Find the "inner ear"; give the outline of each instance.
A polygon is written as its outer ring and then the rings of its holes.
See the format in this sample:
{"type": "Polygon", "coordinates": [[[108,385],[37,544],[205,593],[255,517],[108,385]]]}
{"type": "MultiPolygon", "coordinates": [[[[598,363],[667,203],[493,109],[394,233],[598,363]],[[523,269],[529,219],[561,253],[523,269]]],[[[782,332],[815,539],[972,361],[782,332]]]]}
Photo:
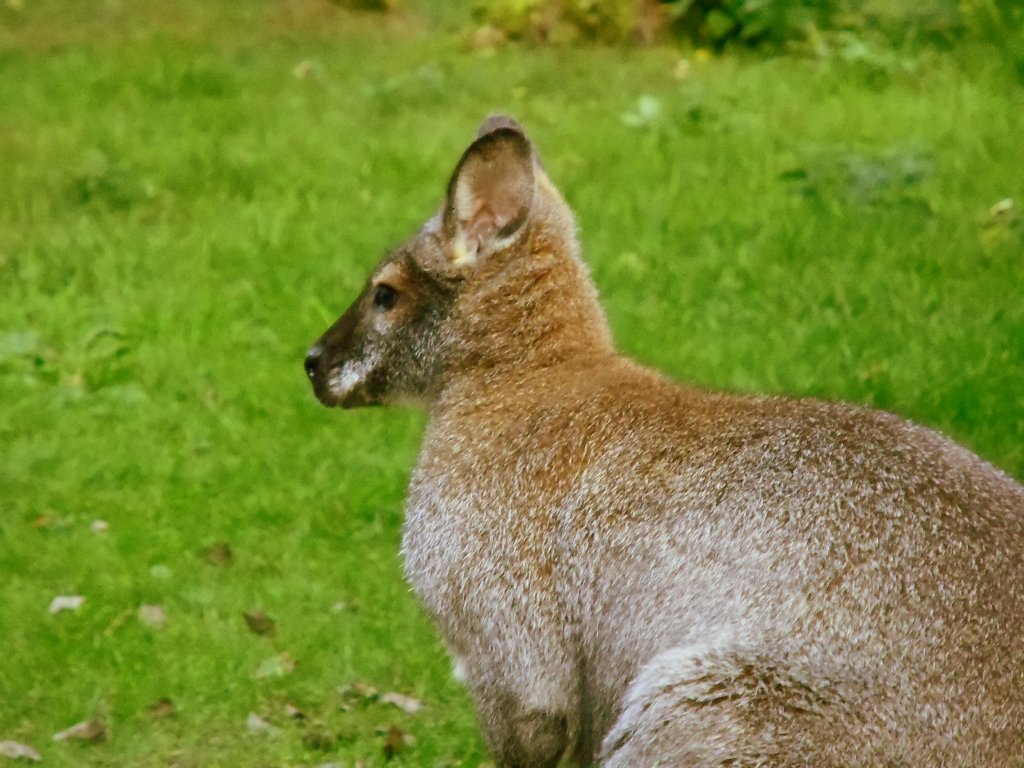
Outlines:
{"type": "Polygon", "coordinates": [[[494,252],[512,241],[528,220],[535,193],[534,165],[532,147],[521,131],[508,127],[502,127],[480,137],[466,151],[456,168],[448,187],[448,200],[444,216],[445,232],[452,244],[451,260],[457,265],[474,263],[482,254],[494,252]]]}

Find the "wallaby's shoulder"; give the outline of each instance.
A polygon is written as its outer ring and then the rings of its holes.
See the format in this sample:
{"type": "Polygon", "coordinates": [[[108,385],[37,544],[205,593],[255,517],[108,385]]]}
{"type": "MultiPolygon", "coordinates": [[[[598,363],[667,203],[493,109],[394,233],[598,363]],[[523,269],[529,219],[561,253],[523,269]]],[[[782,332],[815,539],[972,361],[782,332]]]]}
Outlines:
{"type": "Polygon", "coordinates": [[[611,462],[626,474],[664,465],[689,482],[729,481],[735,486],[762,485],[767,493],[774,477],[783,487],[798,481],[807,487],[830,487],[838,494],[907,493],[908,483],[921,495],[943,494],[972,505],[971,499],[1001,494],[1017,502],[1024,517],[1022,488],[1007,475],[940,433],[891,413],[851,404],[817,399],[729,393],[689,386],[623,356],[610,354],[576,360],[533,372],[520,380],[481,390],[474,384],[471,397],[454,396],[436,410],[424,451],[444,455],[452,467],[464,463],[501,473],[513,464],[567,479],[576,475],[558,457],[580,463],[611,462]]]}

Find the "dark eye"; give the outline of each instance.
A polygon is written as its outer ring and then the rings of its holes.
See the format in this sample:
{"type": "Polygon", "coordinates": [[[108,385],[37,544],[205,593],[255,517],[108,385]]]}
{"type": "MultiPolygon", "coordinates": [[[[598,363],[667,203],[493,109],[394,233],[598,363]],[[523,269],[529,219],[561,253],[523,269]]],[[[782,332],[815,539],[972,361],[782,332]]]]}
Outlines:
{"type": "Polygon", "coordinates": [[[380,284],[375,287],[373,299],[375,307],[382,310],[389,310],[395,305],[399,297],[398,292],[390,286],[385,284],[380,284]]]}

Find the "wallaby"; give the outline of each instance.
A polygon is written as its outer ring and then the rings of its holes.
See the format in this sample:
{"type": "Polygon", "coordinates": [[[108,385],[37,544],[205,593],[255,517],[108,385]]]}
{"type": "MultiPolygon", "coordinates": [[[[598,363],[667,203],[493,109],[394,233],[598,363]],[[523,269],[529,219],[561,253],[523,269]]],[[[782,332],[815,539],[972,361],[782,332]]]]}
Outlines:
{"type": "Polygon", "coordinates": [[[817,400],[712,393],[684,386],[617,354],[594,286],[579,253],[573,214],[544,172],[522,128],[508,117],[491,117],[459,160],[440,211],[409,241],[381,260],[358,299],[310,350],[305,365],[317,396],[324,405],[419,404],[430,412],[425,438],[408,494],[402,546],[406,576],[447,643],[459,677],[472,689],[485,737],[501,767],[580,766],[1024,766],[1024,487],[949,439],[890,414],[817,400]]]}

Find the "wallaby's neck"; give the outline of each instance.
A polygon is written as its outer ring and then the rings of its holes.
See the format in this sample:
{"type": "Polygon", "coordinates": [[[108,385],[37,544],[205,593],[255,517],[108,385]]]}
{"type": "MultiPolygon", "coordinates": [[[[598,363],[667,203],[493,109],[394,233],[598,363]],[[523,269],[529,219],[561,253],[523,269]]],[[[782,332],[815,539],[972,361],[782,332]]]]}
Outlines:
{"type": "Polygon", "coordinates": [[[545,368],[612,356],[613,348],[610,330],[585,264],[578,258],[575,237],[552,237],[550,228],[540,228],[530,233],[511,258],[496,258],[471,278],[477,284],[466,287],[454,310],[453,327],[454,338],[444,377],[444,390],[462,397],[527,379],[545,368]]]}

